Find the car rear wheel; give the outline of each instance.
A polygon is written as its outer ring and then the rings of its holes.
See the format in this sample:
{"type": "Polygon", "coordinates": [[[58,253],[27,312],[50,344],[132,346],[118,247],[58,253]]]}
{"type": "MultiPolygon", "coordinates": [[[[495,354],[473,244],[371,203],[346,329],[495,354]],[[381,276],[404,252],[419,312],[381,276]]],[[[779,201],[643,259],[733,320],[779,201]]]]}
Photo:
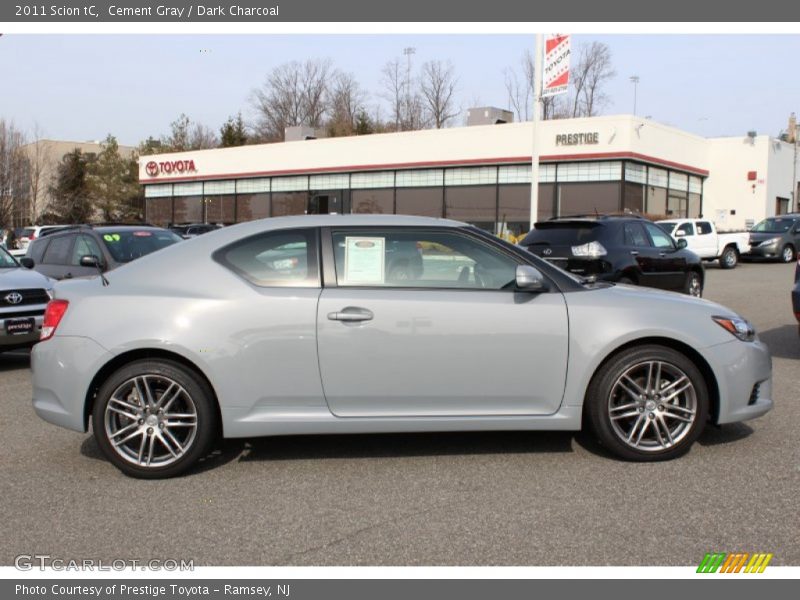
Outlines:
{"type": "Polygon", "coordinates": [[[211,391],[205,381],[184,366],[167,360],[139,360],[119,369],[101,386],[93,408],[93,433],[100,447],[109,460],[122,471],[130,476],[151,479],[171,477],[184,472],[209,451],[217,430],[217,416],[211,391]]]}
{"type": "Polygon", "coordinates": [[[738,253],[735,248],[728,246],[730,247],[726,247],[719,259],[720,267],[724,269],[731,269],[736,267],[738,263],[739,258],[738,253]]]}
{"type": "Polygon", "coordinates": [[[687,274],[684,289],[684,293],[696,297],[702,297],[702,280],[699,274],[695,271],[691,271],[687,274]]]}
{"type": "Polygon", "coordinates": [[[787,244],[782,249],[781,254],[781,258],[782,262],[787,263],[792,262],[795,258],[795,249],[791,245],[787,244]]]}
{"type": "Polygon", "coordinates": [[[587,393],[587,415],[589,424],[603,446],[621,458],[637,461],[657,461],[675,458],[686,453],[702,431],[708,416],[708,393],[704,378],[692,361],[679,352],[663,346],[649,345],[625,350],[610,360],[594,378],[587,393]]]}

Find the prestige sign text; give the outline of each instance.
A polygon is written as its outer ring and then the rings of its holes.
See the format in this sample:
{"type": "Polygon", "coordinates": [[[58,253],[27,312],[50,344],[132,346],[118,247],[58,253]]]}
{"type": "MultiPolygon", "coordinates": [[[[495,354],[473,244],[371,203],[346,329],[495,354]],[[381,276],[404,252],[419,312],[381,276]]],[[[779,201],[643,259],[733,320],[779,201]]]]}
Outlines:
{"type": "Polygon", "coordinates": [[[560,134],[556,135],[556,146],[568,146],[590,144],[599,144],[599,132],[587,132],[585,133],[580,133],[560,134]]]}

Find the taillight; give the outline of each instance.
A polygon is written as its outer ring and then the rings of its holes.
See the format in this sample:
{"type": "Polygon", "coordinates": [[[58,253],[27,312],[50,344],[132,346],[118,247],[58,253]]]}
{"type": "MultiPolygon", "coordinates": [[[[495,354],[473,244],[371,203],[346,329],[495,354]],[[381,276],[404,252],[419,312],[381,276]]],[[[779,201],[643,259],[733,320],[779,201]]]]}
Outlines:
{"type": "Polygon", "coordinates": [[[44,316],[41,332],[40,341],[48,340],[54,335],[56,330],[68,307],[69,303],[67,300],[59,299],[54,299],[47,304],[44,316]]]}

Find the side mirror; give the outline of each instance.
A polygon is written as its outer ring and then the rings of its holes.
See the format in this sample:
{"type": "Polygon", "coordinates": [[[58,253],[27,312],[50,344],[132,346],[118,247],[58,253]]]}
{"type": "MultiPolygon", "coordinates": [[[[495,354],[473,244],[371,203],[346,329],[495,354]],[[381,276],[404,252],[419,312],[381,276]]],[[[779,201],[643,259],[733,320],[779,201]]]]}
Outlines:
{"type": "Polygon", "coordinates": [[[19,259],[20,264],[24,267],[28,269],[33,269],[35,265],[34,261],[32,258],[28,257],[23,257],[19,259]]]}
{"type": "Polygon", "coordinates": [[[685,239],[678,239],[676,245],[678,249],[683,249],[687,248],[688,244],[687,240],[685,239]]]}
{"type": "Polygon", "coordinates": [[[677,237],[684,237],[686,236],[686,232],[683,230],[679,230],[675,232],[674,236],[677,237]]]}
{"type": "Polygon", "coordinates": [[[516,286],[518,290],[532,292],[544,292],[548,290],[548,286],[542,273],[534,267],[529,265],[517,265],[515,274],[516,286]]]}
{"type": "Polygon", "coordinates": [[[100,258],[94,255],[85,255],[81,257],[79,262],[80,266],[98,269],[102,269],[104,267],[103,263],[100,258]]]}

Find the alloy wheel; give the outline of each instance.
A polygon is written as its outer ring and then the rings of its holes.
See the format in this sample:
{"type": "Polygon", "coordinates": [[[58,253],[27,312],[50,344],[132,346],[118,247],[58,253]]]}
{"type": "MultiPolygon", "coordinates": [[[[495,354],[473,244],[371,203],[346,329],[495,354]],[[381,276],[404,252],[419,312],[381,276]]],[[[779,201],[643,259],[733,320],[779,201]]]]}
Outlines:
{"type": "Polygon", "coordinates": [[[697,393],[691,379],[683,370],[668,362],[653,360],[638,363],[625,370],[612,386],[608,401],[608,416],[614,433],[624,444],[636,450],[647,452],[658,452],[674,447],[689,434],[696,420],[698,409],[697,393]]]}
{"type": "Polygon", "coordinates": [[[126,461],[140,467],[164,467],[180,459],[191,447],[196,437],[198,424],[197,410],[194,401],[184,387],[175,381],[163,375],[140,375],[129,379],[116,388],[106,406],[104,416],[105,434],[113,450],[126,461]]]}

